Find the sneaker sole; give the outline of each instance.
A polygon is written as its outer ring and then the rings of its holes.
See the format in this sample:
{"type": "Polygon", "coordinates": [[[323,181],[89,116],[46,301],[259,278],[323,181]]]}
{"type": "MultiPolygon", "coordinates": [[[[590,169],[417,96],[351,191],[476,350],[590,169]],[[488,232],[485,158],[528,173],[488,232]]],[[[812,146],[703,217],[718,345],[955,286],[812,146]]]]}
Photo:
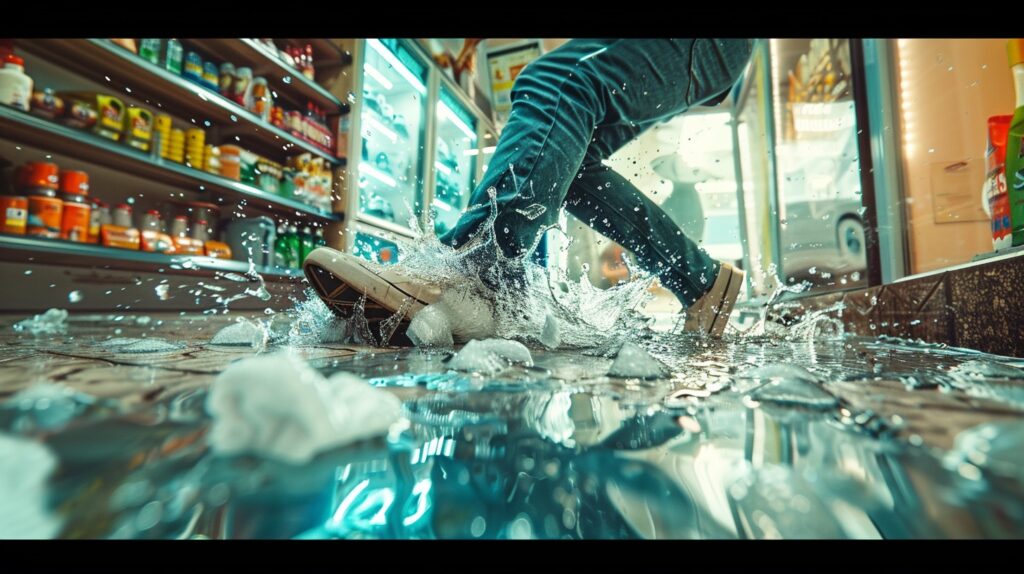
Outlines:
{"type": "MultiPolygon", "coordinates": [[[[409,306],[401,322],[405,323],[424,307],[433,302],[421,293],[412,293],[378,275],[359,258],[327,247],[320,247],[311,252],[303,263],[303,271],[309,283],[328,307],[339,316],[350,317],[359,300],[365,296],[364,314],[371,330],[375,334],[380,332],[380,323],[392,318],[409,300],[409,306]]],[[[405,329],[400,326],[394,333],[395,342],[403,342],[405,329]]]]}

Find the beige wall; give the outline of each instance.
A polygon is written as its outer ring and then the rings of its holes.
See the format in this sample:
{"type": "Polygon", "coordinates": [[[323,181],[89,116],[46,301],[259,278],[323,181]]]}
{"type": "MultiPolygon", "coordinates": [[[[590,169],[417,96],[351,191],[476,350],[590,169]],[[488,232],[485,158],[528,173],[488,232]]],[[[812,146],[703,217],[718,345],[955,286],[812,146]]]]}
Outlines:
{"type": "Polygon", "coordinates": [[[981,191],[984,175],[988,116],[1013,113],[1014,92],[1006,54],[1006,39],[902,39],[895,41],[903,154],[903,170],[911,273],[920,273],[969,261],[974,255],[992,251],[989,220],[982,208],[981,191]]]}

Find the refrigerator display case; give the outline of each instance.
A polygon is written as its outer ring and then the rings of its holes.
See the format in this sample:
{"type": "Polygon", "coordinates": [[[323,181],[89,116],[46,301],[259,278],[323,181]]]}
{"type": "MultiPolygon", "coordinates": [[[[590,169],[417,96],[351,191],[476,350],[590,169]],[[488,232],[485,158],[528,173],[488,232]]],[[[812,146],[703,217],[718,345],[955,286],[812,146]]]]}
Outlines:
{"type": "Polygon", "coordinates": [[[362,85],[363,94],[360,119],[361,147],[358,166],[358,217],[367,222],[408,228],[410,219],[420,217],[423,207],[424,155],[428,118],[428,81],[430,66],[410,45],[398,39],[367,39],[365,43],[362,85]]]}
{"type": "Polygon", "coordinates": [[[465,208],[477,180],[476,165],[479,154],[478,122],[473,113],[456,98],[447,86],[441,85],[439,89],[439,97],[434,107],[435,111],[434,181],[431,209],[434,219],[434,232],[440,236],[452,228],[465,208]]]}

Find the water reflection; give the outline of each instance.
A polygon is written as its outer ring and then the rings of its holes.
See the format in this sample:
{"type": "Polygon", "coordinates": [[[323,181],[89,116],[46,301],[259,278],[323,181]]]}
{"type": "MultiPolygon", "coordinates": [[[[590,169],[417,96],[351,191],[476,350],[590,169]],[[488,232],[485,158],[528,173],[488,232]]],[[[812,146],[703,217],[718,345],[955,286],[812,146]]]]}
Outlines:
{"type": "MultiPolygon", "coordinates": [[[[250,457],[213,458],[206,445],[205,390],[192,390],[153,408],[134,411],[82,404],[57,426],[38,416],[38,399],[0,404],[0,421],[8,431],[41,440],[61,462],[51,481],[51,509],[65,520],[60,537],[182,538],[903,538],[1020,537],[1024,532],[1024,469],[1017,454],[1024,437],[1019,398],[1018,362],[961,350],[882,339],[846,338],[813,342],[748,339],[704,344],[693,339],[666,344],[660,355],[676,374],[670,379],[651,381],[606,378],[610,359],[573,353],[536,352],[534,368],[514,367],[493,378],[447,372],[445,353],[368,353],[352,359],[313,362],[325,375],[340,369],[356,373],[402,398],[405,425],[384,436],[324,453],[303,467],[250,457]]],[[[647,343],[656,355],[662,340],[647,343]]]]}

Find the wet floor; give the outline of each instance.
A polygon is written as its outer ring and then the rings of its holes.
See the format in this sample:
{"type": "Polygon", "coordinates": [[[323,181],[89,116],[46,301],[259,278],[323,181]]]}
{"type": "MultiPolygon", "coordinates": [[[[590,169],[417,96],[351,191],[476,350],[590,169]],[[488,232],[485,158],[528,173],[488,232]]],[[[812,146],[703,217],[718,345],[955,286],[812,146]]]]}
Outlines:
{"type": "Polygon", "coordinates": [[[37,339],[11,336],[0,360],[0,431],[46,445],[54,455],[54,471],[41,495],[46,512],[35,518],[55,537],[74,538],[1016,538],[1024,535],[1024,373],[1021,360],[905,341],[846,337],[751,336],[711,342],[656,333],[639,342],[673,374],[654,380],[608,378],[612,358],[578,352],[532,350],[533,366],[512,366],[492,377],[449,371],[450,352],[383,351],[344,345],[315,345],[299,350],[305,360],[323,373],[352,372],[402,399],[402,418],[389,435],[330,450],[304,465],[290,465],[254,456],[216,457],[206,442],[210,419],[204,407],[208,385],[227,364],[253,354],[252,349],[209,344],[222,318],[176,317],[71,322],[65,334],[37,339]],[[62,384],[71,399],[27,402],[15,393],[46,382],[62,384]],[[123,340],[110,343],[114,322],[123,340]]]}

